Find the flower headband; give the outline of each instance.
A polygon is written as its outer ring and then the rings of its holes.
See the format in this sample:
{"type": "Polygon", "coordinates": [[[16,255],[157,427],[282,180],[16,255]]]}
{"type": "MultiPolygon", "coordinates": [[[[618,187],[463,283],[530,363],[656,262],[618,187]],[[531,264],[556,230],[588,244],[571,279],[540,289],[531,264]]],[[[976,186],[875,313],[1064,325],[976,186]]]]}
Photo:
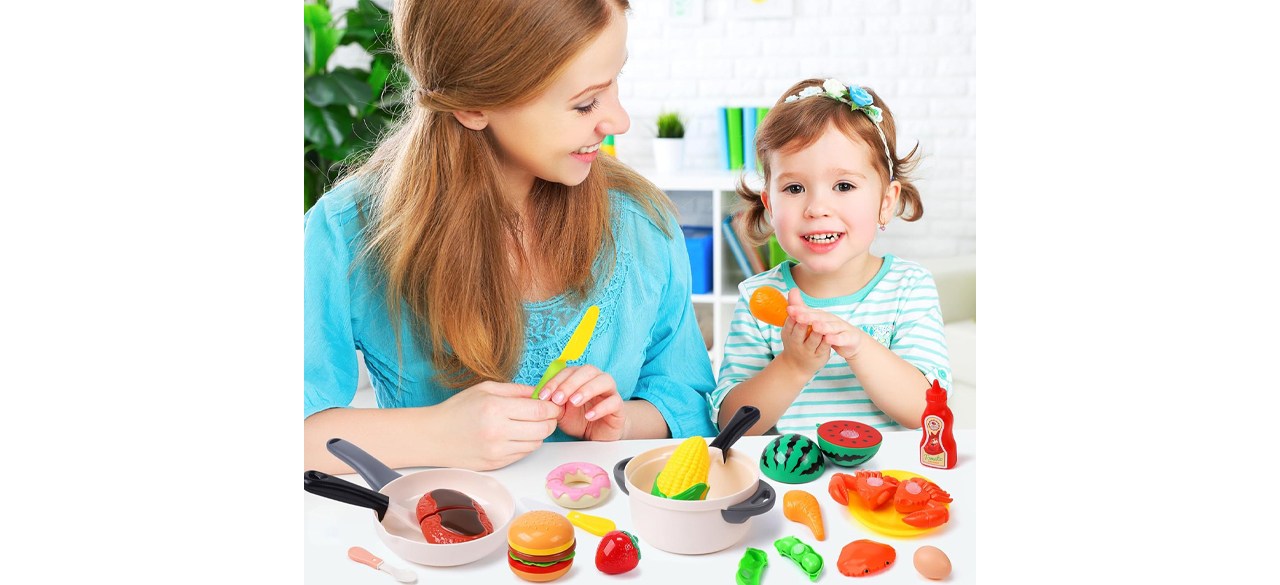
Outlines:
{"type": "Polygon", "coordinates": [[[821,87],[815,86],[808,86],[800,90],[798,94],[789,96],[783,102],[790,103],[801,99],[820,95],[849,105],[853,111],[861,111],[873,122],[882,140],[889,170],[889,181],[893,180],[893,164],[885,135],[881,127],[882,115],[881,109],[873,105],[873,99],[867,91],[859,86],[846,86],[837,79],[832,78],[825,81],[821,87]]]}

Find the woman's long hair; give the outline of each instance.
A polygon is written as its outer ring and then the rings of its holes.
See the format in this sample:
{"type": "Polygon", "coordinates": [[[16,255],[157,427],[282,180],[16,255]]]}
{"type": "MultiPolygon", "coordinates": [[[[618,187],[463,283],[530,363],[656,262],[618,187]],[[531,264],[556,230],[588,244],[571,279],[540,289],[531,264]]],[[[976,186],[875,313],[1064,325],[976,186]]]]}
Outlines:
{"type": "Polygon", "coordinates": [[[622,163],[601,154],[583,183],[572,187],[535,178],[529,201],[529,230],[500,191],[498,146],[490,130],[474,131],[459,124],[452,111],[487,110],[519,104],[541,95],[560,73],[560,69],[598,36],[612,18],[625,18],[627,0],[398,0],[392,14],[396,47],[413,82],[413,107],[352,175],[368,198],[360,204],[366,212],[365,245],[358,261],[368,260],[385,287],[399,352],[403,350],[399,324],[407,309],[413,334],[431,358],[441,385],[457,389],[486,380],[510,381],[518,369],[525,343],[524,280],[535,266],[547,284],[582,301],[597,283],[592,268],[597,257],[613,258],[608,189],[617,189],[635,198],[663,230],[674,207],[664,193],[622,163]]]}

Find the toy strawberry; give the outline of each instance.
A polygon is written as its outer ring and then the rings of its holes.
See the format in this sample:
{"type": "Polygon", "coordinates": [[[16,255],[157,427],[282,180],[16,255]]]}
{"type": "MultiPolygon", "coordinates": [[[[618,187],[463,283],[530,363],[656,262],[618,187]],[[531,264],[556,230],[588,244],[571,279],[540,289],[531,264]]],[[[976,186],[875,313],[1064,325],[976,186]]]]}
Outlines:
{"type": "Polygon", "coordinates": [[[626,531],[614,530],[605,534],[597,548],[595,562],[598,570],[606,574],[619,574],[627,572],[635,568],[640,560],[640,551],[636,537],[626,531]]]}

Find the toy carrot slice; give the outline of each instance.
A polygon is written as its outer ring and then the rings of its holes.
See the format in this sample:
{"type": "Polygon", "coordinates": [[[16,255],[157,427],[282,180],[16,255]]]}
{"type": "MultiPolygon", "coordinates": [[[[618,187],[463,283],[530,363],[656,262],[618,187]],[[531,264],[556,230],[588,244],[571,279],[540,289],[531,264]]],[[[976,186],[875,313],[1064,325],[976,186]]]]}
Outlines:
{"type": "Polygon", "coordinates": [[[787,315],[786,309],[788,304],[786,296],[775,288],[768,286],[763,286],[754,291],[749,300],[750,311],[757,319],[778,327],[784,326],[787,315]]]}
{"type": "Polygon", "coordinates": [[[792,521],[803,524],[809,527],[818,541],[825,541],[825,530],[820,508],[817,500],[812,494],[801,490],[791,490],[784,495],[784,514],[786,518],[792,521]]]}

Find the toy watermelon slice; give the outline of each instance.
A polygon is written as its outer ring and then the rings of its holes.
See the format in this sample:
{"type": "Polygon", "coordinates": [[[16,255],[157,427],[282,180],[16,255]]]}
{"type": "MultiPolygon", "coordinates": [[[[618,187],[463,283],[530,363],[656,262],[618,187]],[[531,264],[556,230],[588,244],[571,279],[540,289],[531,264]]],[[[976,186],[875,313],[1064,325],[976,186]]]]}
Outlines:
{"type": "Polygon", "coordinates": [[[869,461],[876,453],[882,443],[882,434],[876,429],[866,424],[854,421],[842,420],[835,420],[821,424],[817,429],[818,445],[823,454],[834,463],[846,467],[853,467],[869,461]]]}

